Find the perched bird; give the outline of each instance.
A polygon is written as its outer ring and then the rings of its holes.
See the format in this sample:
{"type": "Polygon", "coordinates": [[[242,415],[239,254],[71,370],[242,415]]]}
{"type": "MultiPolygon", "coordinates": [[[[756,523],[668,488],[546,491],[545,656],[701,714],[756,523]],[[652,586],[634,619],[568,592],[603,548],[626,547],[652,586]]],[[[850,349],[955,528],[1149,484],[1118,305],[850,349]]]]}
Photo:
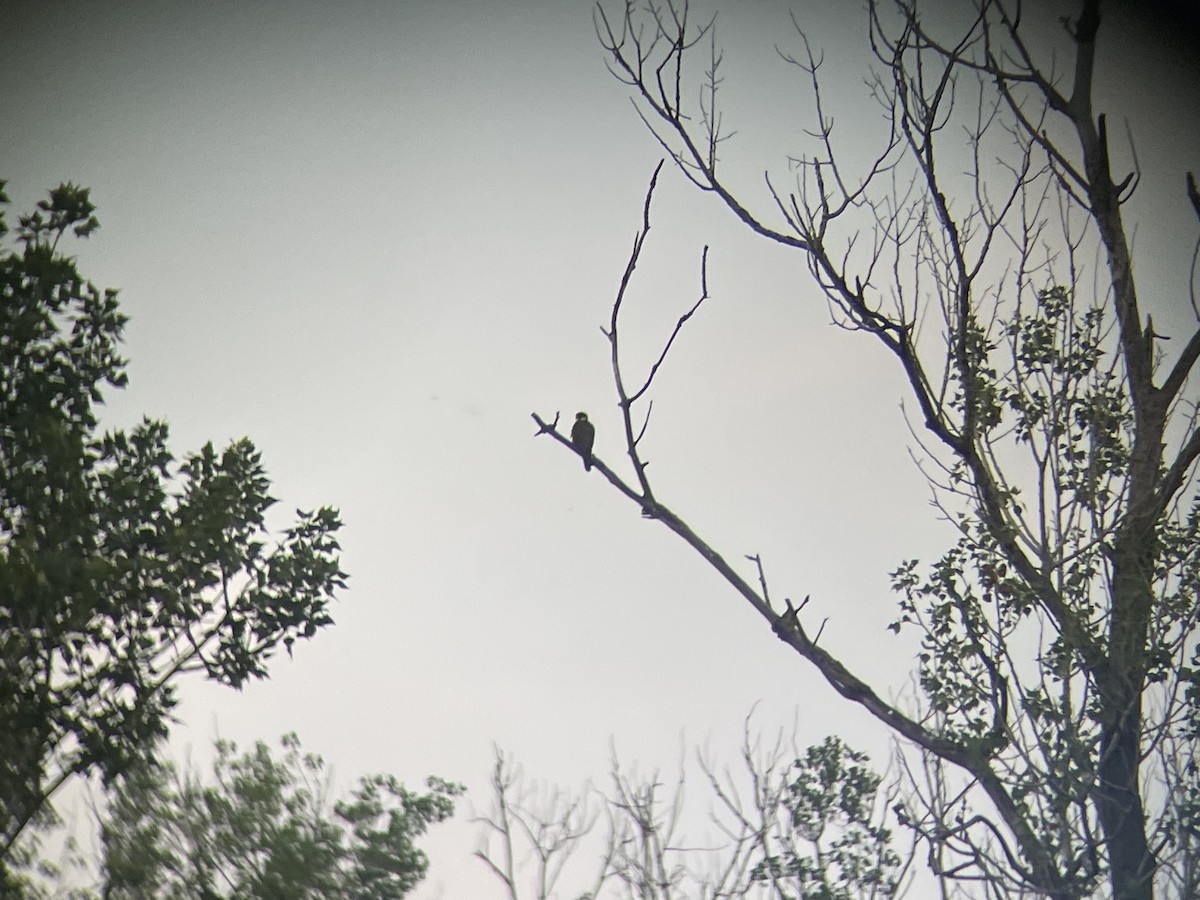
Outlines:
{"type": "Polygon", "coordinates": [[[585,412],[578,412],[571,433],[571,440],[582,456],[585,470],[590,470],[592,463],[592,452],[595,436],[594,426],[590,423],[585,412]]]}

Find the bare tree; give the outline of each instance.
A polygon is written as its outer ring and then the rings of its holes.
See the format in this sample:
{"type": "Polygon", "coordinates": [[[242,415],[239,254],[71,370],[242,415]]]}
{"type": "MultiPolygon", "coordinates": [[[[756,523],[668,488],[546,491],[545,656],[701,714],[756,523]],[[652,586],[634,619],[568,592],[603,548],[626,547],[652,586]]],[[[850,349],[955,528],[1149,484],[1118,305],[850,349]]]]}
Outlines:
{"type": "MultiPolygon", "coordinates": [[[[527,782],[519,765],[495,747],[495,760],[490,783],[492,790],[491,812],[473,819],[481,828],[481,843],[475,854],[504,885],[509,900],[525,898],[548,900],[555,897],[558,881],[582,842],[593,830],[598,815],[588,797],[572,795],[564,790],[527,782]],[[532,886],[526,890],[524,878],[531,867],[532,886]]],[[[609,858],[602,858],[592,879],[593,887],[583,897],[596,897],[611,874],[609,858]]]]}
{"type": "MultiPolygon", "coordinates": [[[[1070,63],[1058,72],[1043,28],[1035,35],[1016,0],[979,0],[961,33],[942,35],[942,16],[923,17],[918,0],[871,0],[867,32],[875,62],[867,86],[886,114],[882,141],[868,163],[852,172],[849,152],[837,143],[820,76],[822,61],[797,23],[799,53],[780,55],[806,79],[812,102],[812,145],[789,159],[788,184],[769,174],[759,206],[728,183],[719,154],[728,137],[720,104],[721,60],[713,19],[696,23],[685,1],[597,7],[596,26],[613,74],[631,89],[643,120],[681,172],[758,235],[801,254],[840,326],[874,337],[893,355],[911,404],[910,426],[938,506],[959,531],[958,541],[933,563],[905,562],[892,573],[900,605],[892,629],[912,629],[921,641],[915,708],[899,706],[818,643],[798,604],[773,602],[760,559],[747,576],[738,571],[653,492],[641,451],[654,379],[686,323],[709,295],[704,250],[698,301],[684,313],[645,376],[631,378],[620,351],[620,314],[650,231],[652,184],[606,331],[634,480],[628,483],[599,458],[593,463],[609,483],[697,550],[787,645],[813,665],[841,696],[865,709],[920,755],[909,761],[908,789],[896,812],[926,847],[928,864],[947,894],[1136,900],[1194,891],[1200,803],[1195,763],[1200,725],[1197,582],[1200,578],[1200,498],[1195,497],[1195,462],[1200,450],[1196,396],[1186,383],[1200,355],[1200,328],[1168,354],[1139,295],[1124,206],[1139,183],[1140,172],[1113,173],[1107,117],[1093,103],[1101,0],[1079,0],[1056,36],[1070,63]]],[[[1181,174],[1180,205],[1200,211],[1195,178],[1181,174]]],[[[570,447],[554,422],[535,414],[539,431],[570,447]]]]}
{"type": "Polygon", "coordinates": [[[527,782],[513,760],[497,750],[490,813],[475,820],[482,826],[482,845],[477,855],[505,886],[508,900],[552,900],[569,896],[555,889],[563,872],[572,869],[575,882],[592,885],[575,900],[733,900],[738,897],[768,900],[821,897],[831,900],[887,900],[900,896],[913,855],[896,852],[886,820],[892,794],[881,790],[882,778],[866,766],[867,758],[833,737],[800,751],[780,733],[771,743],[755,735],[747,718],[737,767],[722,767],[709,754],[697,752],[696,759],[708,801],[708,819],[702,837],[689,839],[686,825],[698,821],[685,810],[685,764],[681,759],[677,778],[666,782],[657,770],[645,776],[620,764],[614,751],[607,791],[588,789],[581,796],[527,782]]]}

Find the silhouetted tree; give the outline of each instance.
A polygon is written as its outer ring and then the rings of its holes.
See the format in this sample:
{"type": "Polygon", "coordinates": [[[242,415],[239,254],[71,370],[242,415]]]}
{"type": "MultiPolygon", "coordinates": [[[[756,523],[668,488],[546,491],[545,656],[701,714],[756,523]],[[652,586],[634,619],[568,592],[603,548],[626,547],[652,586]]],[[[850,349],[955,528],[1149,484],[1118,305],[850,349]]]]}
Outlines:
{"type": "MultiPolygon", "coordinates": [[[[233,687],[266,675],[270,655],[332,623],[327,606],[344,578],[338,564],[338,515],[330,507],[304,513],[276,540],[265,529],[269,483],[257,449],[244,438],[219,451],[209,444],[177,461],[167,445],[167,424],[147,419],[131,430],[100,432],[96,409],[106,388],[122,388],[127,378],[118,346],[125,321],[114,290],[99,290],[83,278],[63,249],[72,235],[85,238],[99,226],[87,190],[65,183],[18,222],[15,245],[0,249],[0,880],[6,879],[14,843],[58,787],[75,774],[97,774],[110,781],[144,756],[166,730],[176,676],[191,670],[233,687]]],[[[0,238],[7,232],[0,206],[0,238]]],[[[0,893],[16,894],[11,880],[0,893]]]]}
{"type": "MultiPolygon", "coordinates": [[[[905,709],[855,673],[855,661],[818,645],[799,607],[772,602],[761,560],[748,576],[737,570],[653,493],[639,445],[645,426],[637,411],[682,327],[709,294],[702,264],[701,299],[682,317],[645,379],[631,381],[620,353],[620,313],[650,230],[650,195],[606,330],[634,482],[629,485],[599,458],[593,463],[610,483],[696,549],[786,644],[818,670],[839,695],[866,710],[921,757],[896,815],[924,844],[944,895],[1148,898],[1197,896],[1200,823],[1200,659],[1197,654],[1200,511],[1194,472],[1200,445],[1194,372],[1200,353],[1200,329],[1174,345],[1161,344],[1137,281],[1150,267],[1189,266],[1152,249],[1138,268],[1123,211],[1141,173],[1113,171],[1108,122],[1093,93],[1096,68],[1123,60],[1122,47],[1100,54],[1101,0],[1078,0],[1058,25],[1013,0],[979,0],[962,29],[918,0],[869,2],[871,111],[884,110],[881,143],[861,167],[862,147],[838,143],[822,89],[821,60],[799,28],[798,53],[783,56],[808,82],[812,104],[811,145],[791,152],[787,185],[769,174],[761,204],[725,180],[721,60],[712,20],[697,22],[685,2],[631,2],[596,8],[597,30],[613,73],[630,88],[646,123],[684,176],[719,200],[751,231],[800,255],[840,325],[875,340],[891,354],[915,411],[911,423],[941,510],[959,531],[958,541],[933,563],[904,562],[892,573],[900,610],[878,624],[919,636],[916,709],[905,709]]],[[[1180,171],[1176,204],[1200,212],[1196,183],[1180,171]]],[[[541,432],[567,444],[555,425],[535,415],[541,432]]]]}

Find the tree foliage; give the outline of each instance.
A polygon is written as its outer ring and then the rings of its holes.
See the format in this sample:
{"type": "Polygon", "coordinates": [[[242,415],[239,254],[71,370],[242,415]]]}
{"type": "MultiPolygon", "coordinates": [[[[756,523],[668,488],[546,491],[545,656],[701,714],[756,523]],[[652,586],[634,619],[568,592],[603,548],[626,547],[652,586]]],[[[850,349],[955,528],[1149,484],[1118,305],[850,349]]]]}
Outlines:
{"type": "Polygon", "coordinates": [[[354,898],[358,900],[392,900],[406,895],[425,875],[429,861],[415,843],[430,825],[448,819],[462,787],[430,777],[427,794],[410,791],[389,775],[364,776],[346,799],[332,801],[332,776],[319,756],[303,753],[295,734],[281,738],[282,757],[275,757],[263,741],[240,756],[234,743],[218,740],[211,780],[190,771],[181,772],[172,764],[143,764],[117,779],[102,823],[103,896],[112,900],[241,897],[270,898],[354,898]]]}
{"type": "MultiPolygon", "coordinates": [[[[1200,502],[1194,477],[1200,437],[1194,371],[1200,355],[1200,329],[1168,346],[1151,313],[1190,304],[1200,320],[1196,295],[1160,298],[1138,288],[1149,272],[1174,265],[1194,285],[1196,262],[1156,255],[1135,266],[1129,202],[1142,178],[1134,152],[1122,173],[1095,90],[1098,69],[1123,58],[1115,43],[1101,53],[1102,0],[1076,0],[1054,15],[1007,0],[981,0],[957,19],[916,0],[871,0],[865,28],[874,63],[865,81],[871,109],[884,111],[873,152],[839,138],[823,87],[822,59],[798,24],[794,50],[779,51],[809,90],[810,144],[788,150],[786,175],[769,170],[761,194],[741,189],[724,159],[732,138],[722,105],[724,76],[714,19],[699,19],[685,1],[598,5],[596,29],[612,72],[633,94],[643,121],[680,171],[757,235],[800,254],[839,325],[880,343],[894,358],[922,466],[942,514],[959,532],[954,545],[934,561],[907,560],[893,571],[899,614],[879,623],[920,641],[912,705],[889,700],[813,636],[800,606],[772,601],[761,558],[743,575],[653,492],[640,444],[649,424],[640,411],[670,350],[709,294],[704,250],[699,300],[683,314],[645,377],[633,377],[622,351],[621,312],[648,238],[656,171],[605,333],[634,481],[630,484],[600,459],[593,466],[614,487],[699,552],[788,646],[815,667],[841,697],[862,707],[911,748],[909,791],[896,806],[897,819],[927,846],[929,867],[945,896],[1190,897],[1200,892],[1196,758],[1200,752],[1200,608],[1195,593],[1200,556],[1200,502]]],[[[1178,172],[1177,212],[1200,217],[1200,194],[1191,175],[1178,172]]],[[[555,423],[535,415],[539,431],[570,447],[555,423]]]]}
{"type": "Polygon", "coordinates": [[[816,900],[852,900],[857,897],[892,898],[899,888],[900,857],[891,847],[891,829],[877,823],[876,799],[882,778],[865,766],[866,755],[848,748],[838,737],[829,737],[793,761],[780,794],[781,805],[790,825],[789,839],[776,853],[766,852],[750,873],[753,881],[768,882],[781,898],[795,897],[816,900]]]}
{"type": "MultiPolygon", "coordinates": [[[[106,389],[124,387],[128,376],[118,349],[125,321],[114,290],[100,290],[85,280],[63,248],[72,237],[85,238],[99,226],[87,190],[65,183],[18,221],[15,244],[0,250],[0,874],[17,837],[60,785],[73,774],[89,773],[112,779],[145,754],[166,731],[176,676],[191,670],[234,688],[267,675],[267,661],[280,644],[287,648],[332,622],[328,607],[344,576],[338,565],[338,514],[330,507],[302,513],[276,540],[268,533],[269,483],[258,450],[245,438],[219,450],[210,443],[178,460],[167,446],[168,425],[147,419],[132,429],[100,432],[97,411],[106,389]]],[[[0,206],[0,237],[7,232],[0,206]]]]}

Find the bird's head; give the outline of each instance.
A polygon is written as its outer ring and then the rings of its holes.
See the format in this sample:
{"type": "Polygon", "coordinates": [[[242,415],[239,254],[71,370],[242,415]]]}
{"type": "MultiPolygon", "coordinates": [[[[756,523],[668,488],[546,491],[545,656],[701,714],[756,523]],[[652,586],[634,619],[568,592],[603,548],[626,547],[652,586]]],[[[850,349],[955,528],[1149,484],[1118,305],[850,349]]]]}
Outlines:
{"type": "Polygon", "coordinates": [[[576,415],[576,421],[587,421],[589,416],[584,412],[578,412],[576,415]]]}

